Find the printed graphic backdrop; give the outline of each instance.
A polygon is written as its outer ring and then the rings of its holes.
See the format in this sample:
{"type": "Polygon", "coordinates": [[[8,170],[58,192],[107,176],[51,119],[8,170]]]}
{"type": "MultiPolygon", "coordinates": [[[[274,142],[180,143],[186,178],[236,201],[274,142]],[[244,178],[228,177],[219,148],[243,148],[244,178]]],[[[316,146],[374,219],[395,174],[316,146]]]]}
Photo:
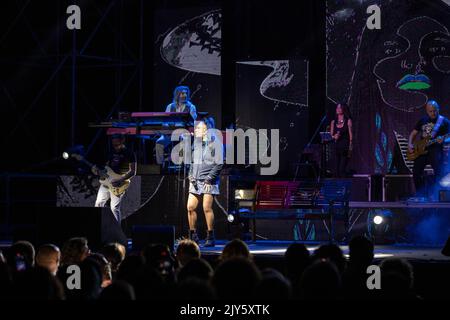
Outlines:
{"type": "MultiPolygon", "coordinates": [[[[57,180],[57,193],[56,206],[59,207],[94,207],[98,190],[100,186],[98,179],[93,176],[60,176],[57,180]]],[[[141,204],[141,176],[134,176],[132,181],[122,201],[122,219],[126,218],[135,212],[141,204]]]]}
{"type": "Polygon", "coordinates": [[[217,128],[221,128],[221,48],[222,14],[219,8],[187,8],[175,10],[159,10],[155,13],[154,28],[155,39],[154,50],[154,77],[153,81],[154,95],[154,110],[164,111],[166,106],[172,101],[174,87],[181,85],[188,85],[191,91],[191,100],[196,106],[198,111],[206,111],[215,118],[217,128]]]}
{"type": "Polygon", "coordinates": [[[280,130],[280,140],[270,142],[279,144],[280,158],[279,174],[293,175],[294,170],[293,166],[299,159],[303,146],[307,143],[308,131],[308,60],[274,60],[272,61],[245,61],[236,63],[236,127],[244,129],[252,128],[259,129],[263,128],[280,130]]]}
{"type": "Polygon", "coordinates": [[[398,170],[401,164],[393,161],[396,142],[394,131],[406,138],[420,117],[425,115],[423,107],[428,99],[436,99],[441,106],[441,114],[450,115],[450,8],[447,1],[434,0],[426,1],[413,0],[343,1],[327,1],[327,96],[330,107],[339,102],[348,102],[354,121],[354,130],[356,137],[354,154],[351,165],[353,169],[361,173],[383,173],[398,170]],[[367,6],[377,3],[381,9],[381,30],[370,30],[366,28],[367,6]],[[425,76],[429,79],[429,88],[414,90],[400,88],[412,84],[410,80],[422,80],[425,76]]]}

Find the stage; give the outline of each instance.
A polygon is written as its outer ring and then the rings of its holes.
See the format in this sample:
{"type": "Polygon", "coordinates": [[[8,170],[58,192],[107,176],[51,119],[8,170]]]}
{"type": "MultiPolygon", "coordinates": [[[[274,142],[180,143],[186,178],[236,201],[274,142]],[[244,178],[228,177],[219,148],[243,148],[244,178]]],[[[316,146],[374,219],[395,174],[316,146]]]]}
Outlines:
{"type": "MultiPolygon", "coordinates": [[[[377,263],[387,258],[399,258],[406,259],[410,261],[425,262],[435,262],[450,263],[450,257],[443,256],[441,252],[442,248],[432,247],[418,247],[394,244],[395,245],[375,245],[374,258],[377,263]]],[[[255,242],[246,242],[252,255],[255,259],[262,258],[282,258],[284,255],[288,247],[293,243],[298,243],[300,242],[288,241],[271,241],[259,240],[255,242]]],[[[215,247],[207,248],[200,246],[201,252],[203,257],[212,258],[218,257],[222,251],[228,240],[218,240],[215,247]]],[[[303,242],[311,255],[324,243],[308,243],[303,242]]],[[[349,250],[348,245],[338,245],[347,259],[349,256],[349,250]]]]}
{"type": "MultiPolygon", "coordinates": [[[[99,234],[102,211],[94,206],[98,183],[92,176],[26,175],[10,175],[3,180],[9,188],[10,199],[5,199],[5,213],[1,224],[1,240],[37,239],[33,228],[44,221],[53,220],[48,217],[53,214],[56,219],[61,219],[61,230],[73,229],[82,231],[87,234],[99,234]],[[85,222],[93,217],[97,217],[89,226],[88,231],[85,222]]],[[[450,234],[450,202],[384,201],[368,201],[368,180],[353,176],[351,180],[350,201],[348,205],[348,237],[343,221],[336,219],[335,240],[340,243],[345,243],[355,235],[364,235],[375,239],[377,243],[402,245],[402,247],[435,248],[442,247],[450,234]],[[377,225],[374,221],[375,217],[381,217],[381,223],[377,225]]],[[[133,238],[133,227],[158,226],[174,226],[176,240],[187,235],[188,224],[186,211],[187,189],[183,188],[183,180],[176,174],[148,174],[135,177],[124,199],[124,219],[121,226],[127,238],[133,238]]],[[[268,217],[263,216],[255,220],[257,240],[269,240],[270,246],[297,241],[307,241],[311,243],[325,243],[329,237],[329,223],[325,220],[309,220],[301,215],[305,212],[298,206],[287,211],[280,210],[268,217]]],[[[245,238],[245,233],[249,233],[253,227],[252,219],[241,219],[238,214],[233,222],[229,222],[228,215],[236,215],[237,205],[236,190],[252,190],[261,177],[254,175],[230,175],[222,174],[220,182],[221,193],[214,202],[215,224],[216,238],[227,239],[238,237],[245,238]]],[[[203,212],[199,207],[198,216],[198,228],[201,239],[206,231],[203,212]]],[[[397,198],[392,190],[386,189],[386,199],[397,198]]],[[[256,250],[262,246],[257,242],[256,250]]],[[[383,198],[379,196],[372,199],[383,198]]]]}
{"type": "MultiPolygon", "coordinates": [[[[402,245],[397,244],[387,245],[379,245],[375,244],[373,264],[379,265],[384,259],[395,258],[399,258],[407,260],[412,266],[414,271],[414,286],[416,293],[424,299],[441,299],[448,296],[448,288],[450,284],[450,277],[448,271],[450,267],[450,258],[441,254],[442,248],[434,247],[402,245]]],[[[263,241],[259,240],[254,243],[246,242],[249,248],[253,259],[257,266],[262,270],[269,268],[284,272],[286,267],[284,256],[286,250],[293,241],[263,241]]],[[[217,241],[215,248],[201,248],[202,257],[210,263],[213,267],[220,263],[219,256],[225,245],[226,241],[217,241]]],[[[311,255],[321,245],[318,243],[305,242],[305,245],[311,255]]],[[[348,262],[349,254],[348,245],[339,245],[348,262]]],[[[328,242],[324,242],[320,244],[325,244],[328,242]]]]}

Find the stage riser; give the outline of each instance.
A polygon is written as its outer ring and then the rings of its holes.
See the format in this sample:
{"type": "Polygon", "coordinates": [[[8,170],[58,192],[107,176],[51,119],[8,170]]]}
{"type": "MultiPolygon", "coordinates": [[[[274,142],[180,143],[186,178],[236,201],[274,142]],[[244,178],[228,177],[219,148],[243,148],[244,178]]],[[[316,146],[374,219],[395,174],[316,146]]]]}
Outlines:
{"type": "Polygon", "coordinates": [[[118,225],[110,209],[108,208],[82,207],[37,207],[33,209],[27,208],[28,215],[33,218],[28,223],[12,224],[8,226],[8,238],[14,242],[20,240],[26,240],[31,242],[36,246],[48,243],[54,244],[60,247],[69,239],[73,237],[87,237],[91,250],[99,250],[103,244],[111,242],[118,242],[126,246],[127,244],[127,238],[118,225]]]}
{"type": "MultiPolygon", "coordinates": [[[[380,208],[352,208],[349,215],[350,219],[350,238],[357,235],[364,235],[372,239],[377,243],[395,243],[414,246],[423,246],[442,247],[450,235],[450,220],[449,209],[445,208],[436,209],[430,208],[380,208]],[[388,229],[382,229],[387,225],[384,224],[380,227],[375,228],[373,221],[374,215],[381,215],[383,216],[392,215],[388,229]]],[[[257,239],[282,240],[291,240],[326,241],[330,238],[325,225],[321,220],[307,220],[301,221],[287,220],[256,220],[257,239]]],[[[345,240],[345,229],[343,221],[336,221],[335,232],[337,241],[341,241],[345,240]]]]}
{"type": "MultiPolygon", "coordinates": [[[[97,183],[89,184],[85,181],[95,181],[91,179],[79,179],[74,176],[66,176],[57,178],[21,177],[12,182],[10,191],[14,194],[12,205],[8,211],[4,201],[1,218],[2,224],[2,239],[7,236],[8,231],[14,229],[15,237],[23,238],[32,233],[32,228],[38,221],[38,215],[57,206],[82,207],[92,208],[96,193],[97,183]],[[70,197],[61,190],[70,186],[70,197]],[[11,212],[8,217],[5,212],[11,212]]],[[[187,189],[183,189],[182,176],[174,175],[149,175],[136,177],[126,196],[131,199],[125,203],[125,210],[129,217],[123,221],[124,232],[131,237],[131,229],[134,225],[175,226],[175,237],[179,238],[187,235],[188,227],[186,207],[187,189]],[[146,202],[154,192],[155,196],[150,201],[146,202]],[[159,190],[155,192],[160,181],[161,183],[159,190]]],[[[392,234],[385,234],[382,238],[406,244],[419,245],[442,246],[450,234],[450,217],[448,208],[409,208],[404,204],[389,203],[397,208],[387,208],[393,215],[392,234]]],[[[322,221],[309,221],[257,220],[256,229],[259,236],[272,240],[303,240],[324,241],[328,240],[328,233],[322,221]]],[[[372,209],[354,206],[351,201],[350,222],[351,229],[350,236],[362,234],[372,235],[370,216],[383,209],[383,202],[371,205],[372,209]]],[[[227,212],[232,209],[233,188],[251,188],[252,180],[241,177],[222,175],[220,183],[221,194],[216,198],[227,212]]],[[[214,203],[216,238],[226,239],[230,237],[230,229],[233,233],[236,228],[230,227],[222,210],[214,203]]],[[[368,178],[353,178],[353,189],[360,192],[352,195],[353,200],[368,200],[368,178]]],[[[410,186],[410,178],[390,178],[388,187],[399,192],[402,185],[406,191],[410,186]]],[[[203,211],[199,205],[198,212],[198,230],[201,237],[205,238],[206,228],[203,211]]],[[[343,221],[337,221],[335,231],[337,240],[344,240],[345,232],[343,221]]],[[[395,199],[398,197],[390,193],[389,198],[395,199]]]]}
{"type": "Polygon", "coordinates": [[[396,176],[390,175],[386,176],[378,175],[359,175],[361,176],[351,178],[352,183],[351,194],[351,201],[400,201],[411,197],[415,192],[412,176],[407,175],[401,176],[396,176]]]}
{"type": "MultiPolygon", "coordinates": [[[[131,237],[131,228],[135,225],[170,225],[175,226],[175,232],[177,239],[187,234],[188,225],[186,208],[188,187],[187,181],[183,190],[183,174],[179,175],[144,175],[134,177],[123,201],[123,212],[125,232],[131,237]],[[154,194],[153,198],[149,201],[147,200],[154,194]]],[[[62,176],[59,181],[57,195],[57,206],[82,207],[90,207],[94,206],[98,184],[97,180],[87,176],[62,176]]],[[[226,217],[215,203],[213,208],[216,215],[216,231],[218,236],[226,236],[226,217]]],[[[218,198],[219,203],[228,211],[228,197],[227,193],[228,177],[222,176],[220,186],[221,194],[218,198]]],[[[201,236],[206,228],[203,212],[200,205],[198,212],[198,224],[201,236]]]]}
{"type": "MultiPolygon", "coordinates": [[[[26,236],[37,222],[37,215],[42,211],[56,207],[93,208],[98,188],[98,181],[91,176],[71,176],[49,177],[44,178],[31,176],[11,179],[10,189],[11,199],[11,206],[7,207],[6,194],[7,181],[2,181],[2,209],[0,217],[1,231],[1,238],[11,238],[11,230],[14,225],[14,234],[26,236]]],[[[174,225],[177,239],[187,234],[188,227],[186,206],[188,185],[186,180],[186,189],[183,190],[182,175],[146,175],[135,177],[123,201],[123,216],[128,218],[124,219],[123,224],[126,233],[131,237],[131,226],[136,225],[174,225]],[[144,204],[156,190],[159,183],[164,176],[164,178],[159,189],[151,200],[144,204]]],[[[213,206],[215,214],[216,231],[217,237],[225,238],[227,234],[227,227],[226,216],[215,202],[213,206]]],[[[216,198],[223,208],[228,212],[228,176],[222,176],[220,182],[221,194],[216,198]]],[[[198,227],[201,237],[205,237],[206,229],[203,211],[199,204],[198,213],[198,227]]]]}

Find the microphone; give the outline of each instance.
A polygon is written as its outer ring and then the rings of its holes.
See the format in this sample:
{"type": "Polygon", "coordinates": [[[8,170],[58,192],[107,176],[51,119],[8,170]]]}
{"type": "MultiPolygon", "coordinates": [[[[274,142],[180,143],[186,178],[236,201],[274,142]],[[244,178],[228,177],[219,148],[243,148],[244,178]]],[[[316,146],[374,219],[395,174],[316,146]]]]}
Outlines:
{"type": "Polygon", "coordinates": [[[198,191],[198,187],[197,182],[198,181],[194,180],[191,182],[194,187],[195,190],[198,191]]]}
{"type": "Polygon", "coordinates": [[[192,177],[189,177],[189,180],[192,184],[194,188],[194,189],[198,191],[198,189],[197,180],[192,177]]]}

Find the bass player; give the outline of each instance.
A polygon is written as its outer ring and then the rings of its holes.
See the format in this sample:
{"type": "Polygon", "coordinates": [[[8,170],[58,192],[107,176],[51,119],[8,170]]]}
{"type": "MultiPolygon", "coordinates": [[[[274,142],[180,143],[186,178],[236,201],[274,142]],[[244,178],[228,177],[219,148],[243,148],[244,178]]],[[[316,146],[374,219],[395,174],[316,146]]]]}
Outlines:
{"type": "Polygon", "coordinates": [[[443,136],[449,133],[450,127],[450,123],[448,119],[441,115],[439,115],[440,108],[437,102],[433,100],[429,100],[425,106],[427,116],[419,120],[415,127],[409,135],[408,153],[410,154],[414,153],[415,146],[414,142],[419,133],[420,135],[420,139],[436,139],[436,143],[429,145],[426,150],[426,153],[418,156],[414,161],[413,172],[413,177],[416,190],[416,196],[422,197],[426,195],[424,188],[425,185],[423,177],[424,170],[427,164],[431,165],[434,171],[434,178],[433,184],[442,177],[442,172],[441,167],[443,160],[443,146],[444,142],[450,142],[450,137],[445,140],[443,136]]]}
{"type": "MultiPolygon", "coordinates": [[[[113,149],[109,155],[108,160],[106,165],[110,167],[115,173],[120,175],[120,177],[111,181],[112,187],[119,187],[136,174],[136,157],[134,153],[127,149],[124,143],[126,139],[121,135],[113,135],[111,141],[113,149]]],[[[111,199],[110,206],[113,214],[118,223],[121,224],[121,202],[125,193],[125,192],[119,195],[116,195],[108,188],[105,185],[101,184],[99,188],[95,205],[97,207],[104,207],[109,199],[111,199]]],[[[99,167],[93,166],[91,170],[96,175],[100,175],[99,167]]]]}

